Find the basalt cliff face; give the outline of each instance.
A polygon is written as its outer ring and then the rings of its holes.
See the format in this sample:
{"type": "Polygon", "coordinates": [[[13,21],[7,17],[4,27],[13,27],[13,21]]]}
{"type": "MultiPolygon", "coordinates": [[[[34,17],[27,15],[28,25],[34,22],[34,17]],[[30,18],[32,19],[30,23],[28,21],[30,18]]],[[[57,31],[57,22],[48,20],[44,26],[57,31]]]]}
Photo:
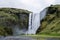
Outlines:
{"type": "Polygon", "coordinates": [[[31,12],[26,10],[13,8],[0,8],[0,35],[13,35],[13,31],[12,31],[14,27],[15,29],[16,24],[18,28],[19,26],[20,29],[24,29],[24,28],[28,29],[29,16],[29,12],[30,14],[31,12]]]}
{"type": "Polygon", "coordinates": [[[48,7],[47,8],[46,16],[40,21],[41,23],[41,25],[37,32],[37,34],[60,34],[60,5],[50,5],[52,6],[48,7]]]}

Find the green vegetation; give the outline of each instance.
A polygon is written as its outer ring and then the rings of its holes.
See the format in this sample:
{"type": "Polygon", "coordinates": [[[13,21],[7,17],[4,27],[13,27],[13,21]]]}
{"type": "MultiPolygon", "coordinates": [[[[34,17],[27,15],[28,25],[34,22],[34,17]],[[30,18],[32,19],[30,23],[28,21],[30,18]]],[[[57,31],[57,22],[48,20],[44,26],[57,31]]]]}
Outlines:
{"type": "MultiPolygon", "coordinates": [[[[4,36],[13,35],[12,28],[14,28],[16,25],[20,27],[20,29],[27,28],[28,30],[28,23],[29,17],[29,13],[31,13],[31,12],[26,10],[13,8],[0,8],[0,33],[1,37],[3,34],[4,36]]],[[[49,7],[47,7],[48,11],[47,9],[47,14],[43,20],[41,20],[41,27],[39,27],[38,31],[37,29],[37,34],[35,35],[45,35],[56,36],[60,36],[60,5],[53,5],[49,7]]]]}
{"type": "Polygon", "coordinates": [[[31,37],[36,40],[47,40],[50,39],[48,40],[52,39],[51,40],[55,39],[56,40],[60,40],[60,36],[54,36],[50,35],[42,34],[39,35],[40,34],[35,35],[24,35],[22,36],[31,37]]]}
{"type": "Polygon", "coordinates": [[[60,36],[60,5],[53,5],[47,8],[48,10],[47,9],[47,14],[43,20],[41,20],[41,27],[38,29],[37,34],[41,34],[50,35],[56,36],[60,36]]]}
{"type": "Polygon", "coordinates": [[[9,27],[0,26],[0,36],[4,35],[3,36],[13,35],[12,29],[9,27]]]}
{"type": "Polygon", "coordinates": [[[3,36],[9,35],[13,35],[12,28],[13,30],[14,26],[16,26],[16,25],[20,27],[20,29],[27,28],[28,28],[28,23],[29,17],[29,13],[31,13],[31,12],[26,10],[13,8],[0,8],[0,35],[5,35],[3,36]]]}

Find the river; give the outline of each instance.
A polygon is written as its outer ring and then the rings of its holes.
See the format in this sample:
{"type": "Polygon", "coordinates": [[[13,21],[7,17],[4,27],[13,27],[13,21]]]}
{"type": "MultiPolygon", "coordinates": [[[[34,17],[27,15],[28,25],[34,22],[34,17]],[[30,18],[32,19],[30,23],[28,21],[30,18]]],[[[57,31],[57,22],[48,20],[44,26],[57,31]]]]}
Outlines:
{"type": "Polygon", "coordinates": [[[0,40],[60,40],[60,37],[56,38],[57,37],[37,37],[25,36],[8,36],[6,37],[0,37],[0,40]]]}

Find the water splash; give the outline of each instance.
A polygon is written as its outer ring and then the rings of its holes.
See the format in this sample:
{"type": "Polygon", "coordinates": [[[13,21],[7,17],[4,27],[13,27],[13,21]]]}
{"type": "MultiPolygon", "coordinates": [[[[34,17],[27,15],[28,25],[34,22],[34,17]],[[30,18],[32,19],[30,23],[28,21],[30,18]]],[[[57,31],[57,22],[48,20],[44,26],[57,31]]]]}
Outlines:
{"type": "Polygon", "coordinates": [[[15,36],[23,34],[26,34],[24,33],[28,30],[24,29],[20,29],[19,26],[16,25],[13,30],[13,35],[15,36]]]}

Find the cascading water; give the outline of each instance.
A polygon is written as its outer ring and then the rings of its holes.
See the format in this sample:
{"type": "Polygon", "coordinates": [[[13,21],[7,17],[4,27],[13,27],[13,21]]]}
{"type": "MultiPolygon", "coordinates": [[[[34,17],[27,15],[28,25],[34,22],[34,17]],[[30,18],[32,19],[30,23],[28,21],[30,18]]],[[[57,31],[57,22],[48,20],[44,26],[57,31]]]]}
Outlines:
{"type": "Polygon", "coordinates": [[[46,8],[44,9],[40,12],[40,19],[41,21],[44,17],[45,18],[47,10],[49,9],[46,8]]]}
{"type": "Polygon", "coordinates": [[[29,26],[27,34],[36,34],[37,29],[40,27],[40,20],[42,20],[46,15],[47,9],[45,9],[39,13],[30,13],[29,18],[29,26]]]}
{"type": "Polygon", "coordinates": [[[29,18],[29,25],[27,34],[35,34],[40,25],[40,13],[30,13],[29,18]]]}
{"type": "Polygon", "coordinates": [[[46,15],[46,13],[47,9],[45,9],[39,13],[30,13],[29,16],[29,23],[28,30],[24,29],[20,30],[19,27],[20,26],[15,26],[14,31],[13,35],[14,33],[14,35],[27,34],[36,34],[37,30],[40,26],[40,20],[42,20],[46,15]]]}

